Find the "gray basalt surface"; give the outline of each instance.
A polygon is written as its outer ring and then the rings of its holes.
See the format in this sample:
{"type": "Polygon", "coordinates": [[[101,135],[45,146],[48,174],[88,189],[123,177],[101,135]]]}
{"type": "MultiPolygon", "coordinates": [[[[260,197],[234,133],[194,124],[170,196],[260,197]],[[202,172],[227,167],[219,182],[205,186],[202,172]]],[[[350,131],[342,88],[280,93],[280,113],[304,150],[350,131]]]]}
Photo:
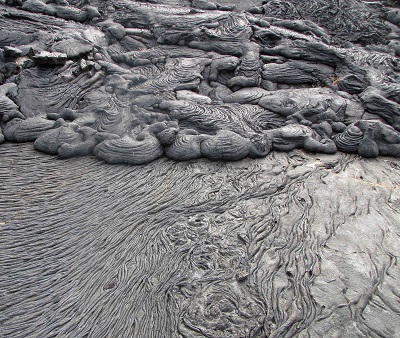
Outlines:
{"type": "Polygon", "coordinates": [[[151,337],[390,337],[400,337],[400,239],[400,5],[398,1],[262,0],[247,1],[167,0],[0,0],[0,337],[151,337]]]}
{"type": "Polygon", "coordinates": [[[272,150],[287,150],[302,148],[309,152],[333,154],[337,151],[356,153],[364,157],[400,156],[399,11],[397,2],[338,1],[268,1],[240,4],[233,2],[212,3],[205,0],[191,1],[82,1],[2,0],[0,4],[0,93],[1,141],[33,142],[38,151],[58,154],[61,158],[90,155],[110,163],[145,164],[163,156],[183,161],[195,158],[238,160],[248,157],[264,157],[272,150]],[[77,136],[57,140],[54,135],[66,132],[77,136]],[[196,132],[197,137],[181,137],[196,132]]]}
{"type": "Polygon", "coordinates": [[[39,154],[27,145],[5,144],[0,149],[1,213],[0,260],[0,324],[2,337],[313,337],[399,337],[400,256],[400,161],[392,158],[367,159],[341,153],[318,156],[296,150],[289,152],[272,152],[263,159],[248,159],[237,162],[206,161],[176,162],[162,158],[143,166],[111,165],[100,162],[93,157],[65,160],[39,154]]]}

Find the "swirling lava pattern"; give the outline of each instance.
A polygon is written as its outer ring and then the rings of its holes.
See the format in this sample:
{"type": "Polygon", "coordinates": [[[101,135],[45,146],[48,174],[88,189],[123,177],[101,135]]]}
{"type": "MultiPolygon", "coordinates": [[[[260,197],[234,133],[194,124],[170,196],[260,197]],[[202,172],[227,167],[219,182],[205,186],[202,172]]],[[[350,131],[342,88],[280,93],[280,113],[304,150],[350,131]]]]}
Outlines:
{"type": "Polygon", "coordinates": [[[0,165],[2,192],[0,200],[2,206],[0,248],[0,320],[3,337],[300,337],[397,337],[400,333],[398,325],[399,281],[399,242],[400,164],[398,160],[360,160],[354,155],[306,155],[298,150],[286,153],[271,153],[266,158],[227,163],[202,160],[190,163],[159,159],[146,166],[107,165],[90,158],[63,160],[38,154],[26,145],[6,145],[1,148],[0,165]]]}
{"type": "Polygon", "coordinates": [[[400,245],[400,58],[400,17],[398,0],[367,0],[244,0],[11,0],[0,1],[0,338],[201,338],[263,338],[400,337],[400,245]]]}
{"type": "Polygon", "coordinates": [[[254,155],[251,144],[255,137],[271,145],[257,156],[266,156],[270,150],[287,150],[302,148],[309,152],[333,154],[337,151],[355,153],[363,157],[400,156],[400,41],[400,18],[396,2],[352,0],[332,3],[325,0],[301,1],[227,1],[215,3],[206,0],[142,1],[127,0],[85,1],[3,0],[0,4],[0,101],[0,142],[34,142],[38,151],[58,154],[62,158],[92,155],[109,163],[145,164],[162,157],[183,161],[204,157],[209,159],[240,160],[254,155]],[[163,145],[162,134],[154,133],[149,137],[138,140],[147,129],[160,122],[169,122],[169,134],[179,138],[163,145]],[[83,136],[54,140],[56,128],[67,128],[83,136]],[[380,123],[380,132],[360,129],[355,139],[351,133],[358,124],[380,123]],[[193,135],[193,129],[200,135],[189,142],[181,135],[193,135]],[[307,136],[299,139],[297,133],[301,128],[307,136]],[[241,135],[236,137],[220,137],[234,132],[241,135]]]}

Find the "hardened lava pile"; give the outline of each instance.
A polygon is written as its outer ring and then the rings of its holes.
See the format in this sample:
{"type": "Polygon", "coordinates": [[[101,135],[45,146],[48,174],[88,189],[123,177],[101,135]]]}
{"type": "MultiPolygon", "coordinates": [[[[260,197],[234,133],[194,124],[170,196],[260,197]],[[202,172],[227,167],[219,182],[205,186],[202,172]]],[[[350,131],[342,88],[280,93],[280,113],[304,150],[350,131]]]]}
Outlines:
{"type": "Polygon", "coordinates": [[[370,157],[400,155],[400,71],[399,8],[397,2],[337,1],[267,1],[240,11],[232,4],[216,4],[205,1],[129,1],[3,0],[0,9],[1,84],[0,91],[1,140],[33,143],[37,150],[64,158],[91,154],[110,163],[144,164],[163,156],[176,160],[190,160],[203,157],[214,160],[238,160],[247,157],[264,157],[272,150],[286,151],[301,147],[309,152],[332,154],[339,151],[370,157]]]}

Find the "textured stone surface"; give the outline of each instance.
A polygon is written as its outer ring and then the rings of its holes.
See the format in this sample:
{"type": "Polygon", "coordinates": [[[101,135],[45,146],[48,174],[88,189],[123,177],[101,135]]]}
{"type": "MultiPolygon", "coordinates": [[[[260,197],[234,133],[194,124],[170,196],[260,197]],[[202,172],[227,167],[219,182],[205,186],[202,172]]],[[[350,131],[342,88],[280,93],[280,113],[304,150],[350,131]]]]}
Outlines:
{"type": "Polygon", "coordinates": [[[400,231],[400,102],[398,1],[325,0],[257,1],[158,0],[146,1],[118,0],[0,0],[0,305],[0,338],[53,337],[223,337],[312,337],[400,337],[400,270],[399,265],[400,231]]]}
{"type": "Polygon", "coordinates": [[[396,337],[400,335],[399,319],[400,161],[391,158],[361,159],[356,155],[310,155],[298,150],[290,152],[271,152],[266,158],[227,163],[202,160],[189,163],[160,159],[144,166],[107,165],[92,157],[64,160],[36,153],[29,145],[5,145],[0,150],[1,205],[0,268],[0,318],[3,337],[311,337],[396,337]]]}
{"type": "Polygon", "coordinates": [[[48,147],[36,146],[38,151],[63,147],[59,157],[93,155],[110,163],[144,164],[163,156],[181,160],[203,157],[213,159],[240,160],[253,154],[246,145],[256,139],[265,139],[270,146],[256,156],[265,156],[270,149],[289,150],[297,147],[316,153],[354,152],[366,157],[383,155],[398,156],[400,143],[400,106],[399,61],[396,48],[400,29],[396,22],[397,4],[353,0],[345,2],[313,1],[214,2],[185,0],[150,2],[113,0],[103,1],[61,1],[23,0],[0,2],[1,98],[5,106],[0,108],[2,130],[9,130],[1,140],[16,141],[34,141],[40,136],[55,144],[48,147]],[[52,138],[55,133],[47,127],[52,120],[62,119],[51,128],[87,128],[83,138],[74,138],[72,145],[66,138],[60,143],[52,138]],[[179,135],[191,134],[194,130],[200,135],[185,149],[179,135]],[[357,139],[348,140],[348,135],[355,122],[365,126],[357,139]],[[180,144],[179,151],[164,145],[160,139],[166,133],[177,138],[169,143],[180,144]],[[12,121],[13,118],[27,119],[27,122],[12,121]],[[168,123],[159,131],[158,123],[168,123]]]}

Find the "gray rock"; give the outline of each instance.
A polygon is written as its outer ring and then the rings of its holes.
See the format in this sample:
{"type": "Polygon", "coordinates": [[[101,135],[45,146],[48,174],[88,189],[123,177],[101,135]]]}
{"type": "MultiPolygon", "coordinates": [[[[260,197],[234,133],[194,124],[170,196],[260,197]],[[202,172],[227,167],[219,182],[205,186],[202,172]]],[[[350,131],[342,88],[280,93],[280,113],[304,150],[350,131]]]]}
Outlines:
{"type": "Polygon", "coordinates": [[[23,119],[17,117],[8,122],[3,129],[3,133],[7,141],[26,142],[30,141],[34,141],[43,133],[53,127],[54,121],[50,121],[46,119],[39,117],[35,117],[23,119]]]}
{"type": "Polygon", "coordinates": [[[60,41],[54,43],[51,47],[51,51],[54,52],[61,53],[66,55],[68,59],[77,59],[81,58],[86,57],[93,51],[93,46],[89,43],[85,42],[75,39],[64,39],[60,41]]]}
{"type": "Polygon", "coordinates": [[[65,64],[65,63],[67,59],[67,55],[63,53],[55,52],[50,52],[42,51],[38,53],[37,53],[32,57],[36,65],[43,66],[56,66],[65,64]]]}
{"type": "Polygon", "coordinates": [[[212,160],[240,160],[247,156],[249,152],[250,141],[233,132],[227,131],[220,131],[215,135],[210,137],[202,142],[200,146],[202,156],[203,156],[212,160]]]}

